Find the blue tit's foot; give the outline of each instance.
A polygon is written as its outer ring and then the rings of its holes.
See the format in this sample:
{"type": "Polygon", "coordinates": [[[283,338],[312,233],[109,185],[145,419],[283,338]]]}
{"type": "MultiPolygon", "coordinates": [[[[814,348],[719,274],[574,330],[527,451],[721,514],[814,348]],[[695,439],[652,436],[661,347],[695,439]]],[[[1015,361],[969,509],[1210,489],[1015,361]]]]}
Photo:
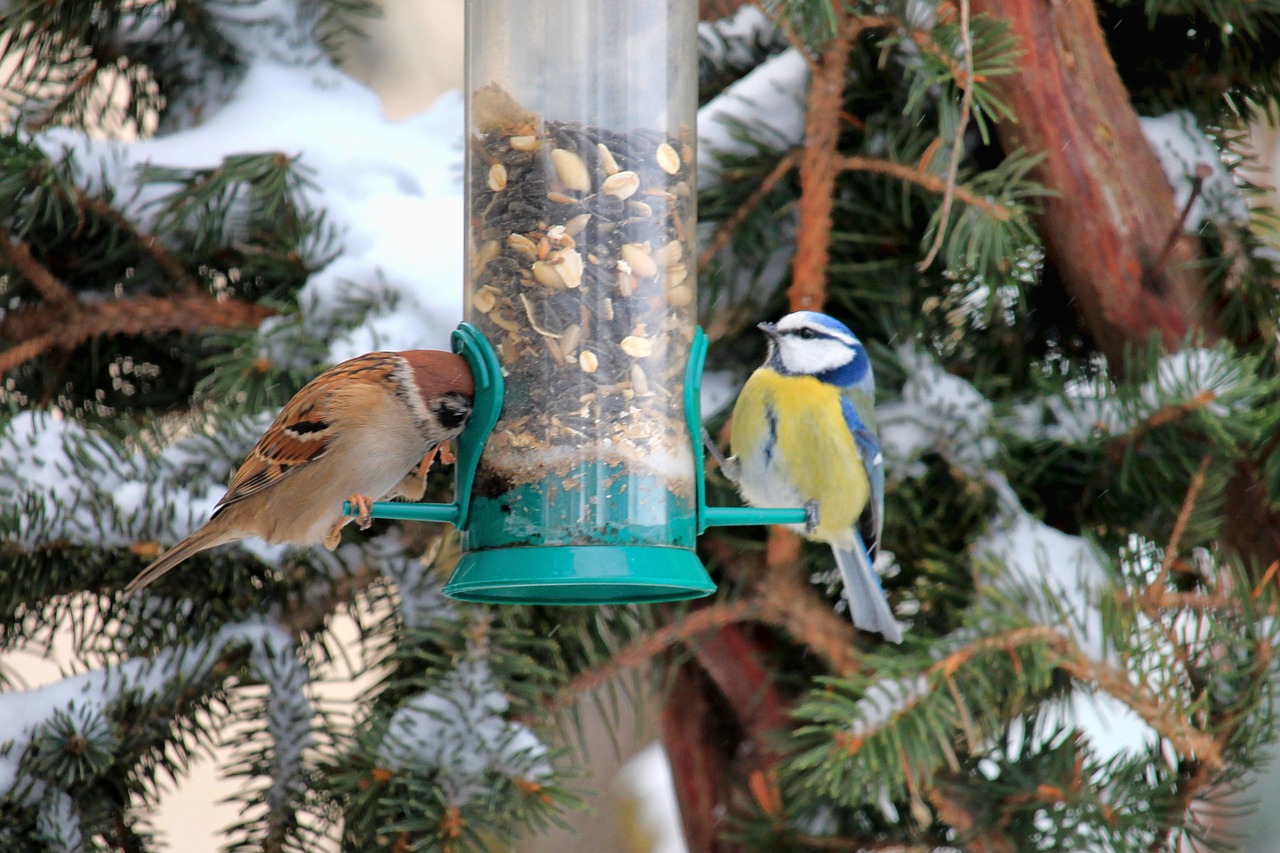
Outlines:
{"type": "Polygon", "coordinates": [[[809,500],[804,504],[805,518],[805,534],[813,534],[816,530],[820,523],[819,505],[817,500],[809,500]]]}
{"type": "Polygon", "coordinates": [[[740,464],[736,457],[726,458],[705,427],[702,432],[703,444],[707,451],[716,461],[725,477],[736,485],[739,478],[740,464]]]}

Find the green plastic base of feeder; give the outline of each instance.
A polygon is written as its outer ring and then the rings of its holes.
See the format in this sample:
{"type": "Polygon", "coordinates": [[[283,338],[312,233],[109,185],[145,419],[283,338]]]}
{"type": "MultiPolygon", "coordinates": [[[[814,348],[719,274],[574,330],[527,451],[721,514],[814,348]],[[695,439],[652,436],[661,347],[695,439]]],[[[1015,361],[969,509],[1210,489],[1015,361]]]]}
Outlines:
{"type": "Polygon", "coordinates": [[[549,546],[494,548],[464,553],[443,594],[467,602],[503,604],[588,605],[679,601],[703,597],[715,591],[715,587],[695,552],[686,548],[653,546],[549,546]]]}

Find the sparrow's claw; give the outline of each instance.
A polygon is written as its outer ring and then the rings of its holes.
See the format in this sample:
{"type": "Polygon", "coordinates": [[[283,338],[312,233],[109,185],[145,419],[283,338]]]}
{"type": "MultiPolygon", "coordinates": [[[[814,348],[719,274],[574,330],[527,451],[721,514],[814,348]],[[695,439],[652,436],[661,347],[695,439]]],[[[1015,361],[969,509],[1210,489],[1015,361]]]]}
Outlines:
{"type": "Polygon", "coordinates": [[[817,500],[811,500],[804,503],[805,519],[805,532],[810,535],[816,530],[820,523],[820,518],[819,505],[817,500]]]}
{"type": "Polygon", "coordinates": [[[373,499],[366,495],[358,494],[348,496],[347,501],[358,510],[355,519],[358,527],[362,530],[368,529],[372,523],[372,509],[373,499]]]}
{"type": "Polygon", "coordinates": [[[456,461],[456,440],[450,440],[437,446],[434,452],[438,452],[438,457],[442,464],[454,464],[456,461]]]}

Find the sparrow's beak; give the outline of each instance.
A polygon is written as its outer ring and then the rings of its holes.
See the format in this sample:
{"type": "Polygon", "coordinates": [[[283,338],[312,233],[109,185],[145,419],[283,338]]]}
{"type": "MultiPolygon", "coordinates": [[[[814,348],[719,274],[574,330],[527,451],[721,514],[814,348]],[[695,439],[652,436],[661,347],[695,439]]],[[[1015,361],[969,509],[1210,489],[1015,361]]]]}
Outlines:
{"type": "Polygon", "coordinates": [[[760,322],[757,327],[767,335],[771,339],[777,340],[778,334],[776,324],[765,322],[760,322]]]}

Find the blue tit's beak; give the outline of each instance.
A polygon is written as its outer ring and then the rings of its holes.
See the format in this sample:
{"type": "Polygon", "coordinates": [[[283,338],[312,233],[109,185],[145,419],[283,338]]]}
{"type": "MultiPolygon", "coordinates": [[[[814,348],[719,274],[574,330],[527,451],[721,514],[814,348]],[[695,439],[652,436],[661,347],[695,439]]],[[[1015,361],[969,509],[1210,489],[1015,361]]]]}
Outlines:
{"type": "Polygon", "coordinates": [[[767,322],[761,322],[756,326],[762,331],[772,340],[776,340],[779,335],[776,324],[767,322]]]}

